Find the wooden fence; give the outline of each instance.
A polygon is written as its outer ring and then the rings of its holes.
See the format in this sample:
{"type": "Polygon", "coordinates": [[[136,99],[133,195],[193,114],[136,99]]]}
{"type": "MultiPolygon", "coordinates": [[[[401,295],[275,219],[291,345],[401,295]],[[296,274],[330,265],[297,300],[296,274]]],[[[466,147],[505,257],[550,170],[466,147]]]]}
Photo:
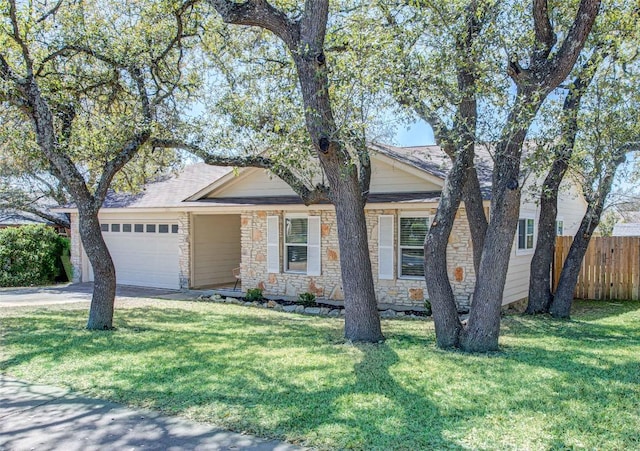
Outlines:
{"type": "MultiPolygon", "coordinates": [[[[632,300],[640,300],[640,237],[593,237],[586,252],[576,287],[575,297],[579,299],[588,299],[605,300],[609,299],[632,300]]],[[[573,237],[557,237],[555,257],[553,267],[553,283],[555,288],[559,280],[561,270],[570,248],[573,237]]]]}

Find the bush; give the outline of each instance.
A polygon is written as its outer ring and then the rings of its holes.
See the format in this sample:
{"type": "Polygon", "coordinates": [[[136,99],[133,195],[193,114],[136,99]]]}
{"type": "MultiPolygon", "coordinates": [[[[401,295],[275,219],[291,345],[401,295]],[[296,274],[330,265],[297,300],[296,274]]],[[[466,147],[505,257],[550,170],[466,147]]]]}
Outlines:
{"type": "Polygon", "coordinates": [[[245,299],[250,302],[255,302],[260,301],[264,298],[263,297],[262,289],[258,288],[254,288],[252,289],[248,289],[246,294],[245,299]]]}
{"type": "Polygon", "coordinates": [[[429,300],[425,299],[424,303],[425,313],[427,316],[431,316],[432,314],[432,308],[431,304],[429,300]]]}
{"type": "Polygon", "coordinates": [[[0,286],[23,286],[48,284],[55,281],[57,277],[63,275],[61,257],[65,251],[69,249],[70,245],[68,238],[61,237],[50,227],[41,225],[31,225],[0,230],[0,286]]]}
{"type": "Polygon", "coordinates": [[[297,302],[305,306],[306,307],[313,307],[317,305],[316,302],[316,296],[312,293],[307,292],[303,293],[298,294],[298,300],[297,302]]]}

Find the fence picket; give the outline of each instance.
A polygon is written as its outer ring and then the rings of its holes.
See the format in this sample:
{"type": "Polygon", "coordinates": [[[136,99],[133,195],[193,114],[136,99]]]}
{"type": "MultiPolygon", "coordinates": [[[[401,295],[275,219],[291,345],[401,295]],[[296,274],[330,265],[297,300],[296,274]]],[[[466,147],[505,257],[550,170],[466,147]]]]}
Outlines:
{"type": "MultiPolygon", "coordinates": [[[[575,298],[600,300],[611,299],[640,300],[640,237],[593,237],[585,254],[575,291],[575,298]]],[[[554,255],[553,274],[552,278],[554,290],[557,286],[562,268],[572,242],[572,237],[558,237],[556,244],[556,254],[554,255]]]]}

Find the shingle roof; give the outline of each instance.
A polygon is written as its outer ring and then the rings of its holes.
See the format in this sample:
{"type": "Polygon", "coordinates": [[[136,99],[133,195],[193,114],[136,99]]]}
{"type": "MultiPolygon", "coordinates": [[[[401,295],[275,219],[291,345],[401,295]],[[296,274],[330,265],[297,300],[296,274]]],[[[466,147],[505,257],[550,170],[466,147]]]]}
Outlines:
{"type": "Polygon", "coordinates": [[[102,208],[141,208],[172,207],[179,206],[186,198],[230,172],[232,168],[213,166],[202,163],[197,163],[185,167],[178,175],[167,176],[160,180],[147,184],[141,192],[134,194],[109,192],[102,208]]]}
{"type": "MultiPolygon", "coordinates": [[[[196,163],[185,167],[179,174],[165,177],[160,180],[147,184],[142,191],[137,194],[109,192],[102,208],[154,208],[202,205],[206,203],[223,206],[238,205],[297,204],[302,203],[296,196],[282,196],[258,198],[241,198],[203,199],[193,202],[184,202],[190,197],[231,172],[232,168],[212,166],[202,163],[196,163]]],[[[378,152],[396,160],[416,168],[441,179],[445,178],[451,166],[451,159],[437,146],[399,147],[375,143],[369,146],[373,152],[378,152]]],[[[370,194],[368,203],[397,202],[438,202],[440,192],[415,192],[413,193],[392,193],[370,194]]],[[[492,160],[488,151],[481,146],[477,147],[476,165],[483,193],[483,197],[487,198],[490,191],[492,169],[492,160]]]]}
{"type": "Polygon", "coordinates": [[[612,236],[640,236],[640,223],[619,223],[614,225],[612,236]]]}
{"type": "MultiPolygon", "coordinates": [[[[430,174],[443,179],[446,177],[452,165],[451,159],[443,152],[439,146],[433,145],[427,146],[399,147],[377,143],[371,143],[372,150],[379,152],[392,158],[422,170],[430,174]]],[[[493,167],[493,160],[489,148],[484,145],[476,145],[475,154],[475,165],[479,180],[483,197],[489,198],[492,181],[493,167]]]]}

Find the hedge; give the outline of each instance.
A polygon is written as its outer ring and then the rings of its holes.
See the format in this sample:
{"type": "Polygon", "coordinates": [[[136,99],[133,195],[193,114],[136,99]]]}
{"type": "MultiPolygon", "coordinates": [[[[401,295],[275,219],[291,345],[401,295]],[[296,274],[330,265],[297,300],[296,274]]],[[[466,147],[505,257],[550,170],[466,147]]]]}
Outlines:
{"type": "Polygon", "coordinates": [[[52,283],[58,278],[66,279],[61,259],[63,254],[68,254],[70,246],[69,239],[60,236],[50,227],[43,225],[31,225],[0,230],[0,286],[21,286],[42,285],[52,283]]]}

